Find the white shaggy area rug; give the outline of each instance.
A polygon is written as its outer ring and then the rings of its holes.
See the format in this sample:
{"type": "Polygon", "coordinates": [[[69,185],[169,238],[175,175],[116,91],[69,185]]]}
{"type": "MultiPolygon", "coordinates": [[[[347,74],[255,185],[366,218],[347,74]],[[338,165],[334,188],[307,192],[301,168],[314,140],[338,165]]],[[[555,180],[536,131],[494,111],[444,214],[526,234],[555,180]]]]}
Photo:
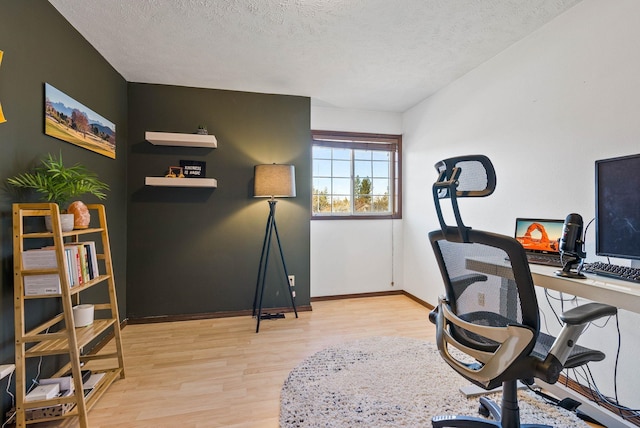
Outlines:
{"type": "MultiPolygon", "coordinates": [[[[442,360],[435,344],[415,339],[396,337],[371,337],[327,348],[306,359],[291,372],[285,382],[281,392],[280,424],[281,428],[302,427],[431,427],[431,417],[436,415],[457,414],[478,416],[478,397],[467,399],[459,392],[459,388],[470,384],[442,360]]],[[[522,423],[540,423],[560,427],[588,427],[585,423],[572,413],[546,403],[531,392],[521,390],[518,394],[522,423]]],[[[500,393],[495,393],[491,397],[500,401],[500,393]]]]}

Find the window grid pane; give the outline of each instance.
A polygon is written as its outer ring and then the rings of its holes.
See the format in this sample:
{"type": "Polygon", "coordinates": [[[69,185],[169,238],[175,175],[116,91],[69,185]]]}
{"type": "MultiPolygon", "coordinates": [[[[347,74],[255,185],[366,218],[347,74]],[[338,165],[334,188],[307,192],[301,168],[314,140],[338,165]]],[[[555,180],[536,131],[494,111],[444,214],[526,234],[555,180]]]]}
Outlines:
{"type": "Polygon", "coordinates": [[[399,184],[397,150],[399,138],[393,144],[387,144],[388,151],[378,143],[372,143],[367,146],[360,141],[352,145],[357,148],[348,147],[353,141],[344,140],[345,148],[315,144],[312,150],[313,164],[312,214],[323,216],[393,215],[399,202],[399,196],[396,191],[399,184]],[[374,148],[369,150],[365,146],[374,148]]]}

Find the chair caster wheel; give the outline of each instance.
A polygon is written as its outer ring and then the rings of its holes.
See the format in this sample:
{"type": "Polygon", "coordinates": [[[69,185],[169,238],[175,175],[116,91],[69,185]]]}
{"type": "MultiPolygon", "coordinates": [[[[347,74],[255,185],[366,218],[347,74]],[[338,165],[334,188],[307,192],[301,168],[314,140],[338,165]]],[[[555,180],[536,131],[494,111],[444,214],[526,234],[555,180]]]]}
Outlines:
{"type": "Polygon", "coordinates": [[[488,418],[490,415],[489,409],[485,406],[482,404],[480,404],[478,409],[478,413],[483,416],[488,418]]]}

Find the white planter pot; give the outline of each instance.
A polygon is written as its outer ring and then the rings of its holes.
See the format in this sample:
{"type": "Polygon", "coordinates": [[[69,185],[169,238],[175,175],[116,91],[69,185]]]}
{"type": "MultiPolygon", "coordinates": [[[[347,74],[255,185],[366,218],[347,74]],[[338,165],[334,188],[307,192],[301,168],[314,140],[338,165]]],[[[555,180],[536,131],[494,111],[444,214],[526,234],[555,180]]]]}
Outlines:
{"type": "MultiPolygon", "coordinates": [[[[72,231],[74,227],[74,214],[60,214],[60,219],[62,231],[65,232],[72,231]]],[[[53,230],[52,225],[52,221],[51,216],[45,216],[45,224],[46,230],[51,232],[53,230]]]]}
{"type": "Polygon", "coordinates": [[[90,304],[83,304],[72,307],[74,323],[75,327],[84,327],[89,325],[93,323],[94,319],[94,305],[90,304]]]}

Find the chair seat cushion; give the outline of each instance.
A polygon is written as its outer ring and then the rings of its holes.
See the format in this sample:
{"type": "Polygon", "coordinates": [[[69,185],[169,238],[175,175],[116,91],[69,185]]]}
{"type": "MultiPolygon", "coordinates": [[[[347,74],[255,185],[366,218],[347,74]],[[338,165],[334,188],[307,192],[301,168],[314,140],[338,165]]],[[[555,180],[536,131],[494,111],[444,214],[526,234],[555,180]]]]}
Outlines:
{"type": "MultiPolygon", "coordinates": [[[[605,354],[599,351],[588,348],[578,345],[574,345],[568,358],[564,366],[566,368],[574,368],[589,362],[596,361],[600,361],[605,358],[605,354]]],[[[541,332],[540,332],[533,351],[532,350],[532,355],[544,361],[556,338],[541,332]]]]}

